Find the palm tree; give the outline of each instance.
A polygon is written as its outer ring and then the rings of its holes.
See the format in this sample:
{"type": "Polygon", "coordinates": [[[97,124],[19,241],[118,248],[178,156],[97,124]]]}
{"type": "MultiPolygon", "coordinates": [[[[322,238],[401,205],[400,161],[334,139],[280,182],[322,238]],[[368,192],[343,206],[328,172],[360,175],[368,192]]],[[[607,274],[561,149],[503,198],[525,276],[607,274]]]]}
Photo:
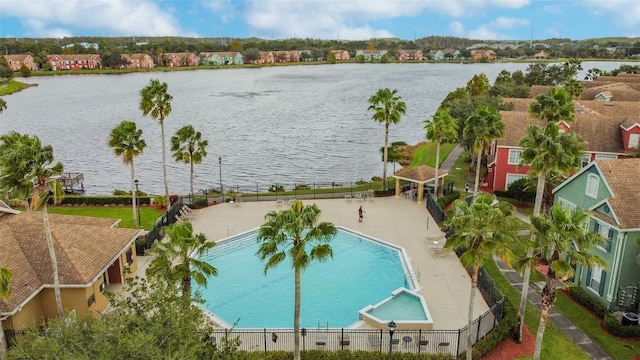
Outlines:
{"type": "Polygon", "coordinates": [[[6,103],[4,99],[0,98],[0,113],[1,113],[7,108],[6,103]]]}
{"type": "MultiPolygon", "coordinates": [[[[549,217],[543,214],[530,216],[536,246],[534,255],[545,257],[548,261],[549,267],[541,297],[541,315],[536,338],[536,344],[534,350],[534,359],[539,360],[544,333],[549,313],[555,301],[556,289],[558,280],[572,277],[575,273],[574,266],[577,264],[591,268],[595,265],[606,267],[606,262],[598,256],[588,253],[593,247],[607,241],[602,235],[586,230],[584,224],[589,216],[582,210],[577,208],[571,211],[556,203],[550,209],[549,217]]],[[[530,265],[537,260],[533,257],[522,260],[530,265]]]]}
{"type": "Polygon", "coordinates": [[[582,82],[578,80],[571,78],[565,82],[564,87],[567,92],[571,97],[573,99],[579,99],[584,90],[584,87],[582,82]]]}
{"type": "Polygon", "coordinates": [[[190,165],[190,187],[192,200],[195,196],[194,187],[194,164],[200,164],[207,155],[206,148],[208,145],[208,140],[202,140],[202,135],[199,131],[195,131],[192,125],[188,125],[179,129],[171,139],[171,148],[172,154],[176,162],[183,162],[190,165]]]}
{"type": "Polygon", "coordinates": [[[547,94],[541,94],[534,97],[535,101],[530,105],[528,113],[531,117],[549,122],[555,122],[562,121],[573,122],[575,115],[575,108],[572,101],[571,95],[563,87],[551,87],[547,94]]]}
{"type": "Polygon", "coordinates": [[[140,91],[141,98],[139,106],[140,110],[142,110],[144,116],[149,115],[160,124],[161,130],[162,152],[163,182],[164,183],[167,212],[171,205],[169,195],[166,167],[166,149],[165,142],[164,119],[170,114],[172,97],[167,91],[168,87],[167,83],[162,83],[157,79],[151,79],[149,85],[140,91]]]}
{"type": "Polygon", "coordinates": [[[26,199],[30,199],[29,210],[34,211],[41,209],[45,234],[51,262],[55,298],[59,317],[64,317],[60,288],[57,259],[47,211],[47,202],[51,199],[55,204],[62,199],[62,189],[59,183],[52,178],[63,173],[63,165],[59,162],[52,165],[54,160],[53,149],[50,145],[43,146],[37,136],[21,135],[14,132],[2,136],[0,139],[3,143],[0,147],[4,149],[0,155],[0,167],[3,172],[0,176],[0,188],[10,193],[23,195],[26,199]],[[6,146],[6,140],[13,146],[6,146]]]}
{"type": "Polygon", "coordinates": [[[135,122],[124,120],[119,125],[112,129],[110,137],[108,141],[108,146],[112,148],[116,156],[122,157],[124,163],[130,165],[130,182],[132,198],[132,206],[134,223],[135,229],[139,228],[140,221],[137,217],[137,213],[136,209],[137,203],[137,195],[135,187],[135,181],[134,158],[141,154],[146,146],[146,142],[142,138],[142,130],[137,128],[135,122]]]}
{"type": "Polygon", "coordinates": [[[261,245],[256,253],[262,261],[267,260],[264,271],[266,276],[268,270],[275,267],[289,256],[294,273],[295,283],[294,330],[294,360],[300,360],[300,298],[301,272],[305,269],[314,261],[323,262],[334,256],[329,242],[333,239],[337,231],[334,225],[328,222],[318,222],[321,211],[315,204],[304,206],[301,200],[295,200],[289,209],[269,212],[265,217],[266,222],[260,227],[257,238],[261,245]]]}
{"type": "MultiPolygon", "coordinates": [[[[468,320],[468,330],[472,329],[473,312],[477,290],[479,268],[495,253],[509,263],[513,257],[510,246],[518,239],[516,230],[517,220],[512,214],[515,206],[506,202],[498,202],[494,195],[483,193],[475,197],[470,205],[464,200],[457,200],[450,212],[451,216],[443,223],[444,226],[453,228],[453,234],[448,238],[445,248],[455,250],[463,250],[460,260],[465,267],[471,270],[471,289],[468,320]]],[[[472,336],[467,336],[467,360],[472,360],[472,336]]]]}
{"type": "Polygon", "coordinates": [[[457,138],[458,132],[458,125],[457,120],[450,116],[448,108],[441,108],[433,115],[431,120],[424,120],[426,132],[426,138],[436,142],[436,153],[435,176],[436,180],[434,188],[434,194],[437,200],[438,194],[438,177],[440,157],[440,145],[442,140],[452,140],[457,138]]]}
{"type": "Polygon", "coordinates": [[[400,96],[397,96],[397,89],[391,90],[387,88],[379,89],[374,95],[369,98],[368,102],[371,104],[368,109],[370,111],[375,111],[371,118],[378,122],[385,124],[385,136],[383,162],[383,190],[386,190],[387,186],[387,181],[386,177],[387,173],[388,149],[389,125],[399,123],[402,115],[406,113],[406,105],[400,96]]]}
{"type": "MultiPolygon", "coordinates": [[[[0,303],[4,300],[8,299],[11,294],[11,281],[13,277],[13,274],[10,269],[0,266],[0,303]]],[[[6,351],[7,347],[6,339],[4,335],[4,330],[2,325],[2,321],[0,321],[0,360],[5,358],[6,351]]]]}
{"type": "Polygon", "coordinates": [[[474,192],[474,197],[477,196],[479,185],[480,167],[482,160],[482,155],[487,147],[495,140],[502,137],[504,134],[505,126],[500,114],[496,109],[486,106],[481,106],[466,120],[463,137],[472,141],[474,151],[476,155],[476,168],[474,192]]]}
{"type": "MultiPolygon", "coordinates": [[[[581,156],[585,148],[585,144],[576,133],[565,133],[561,131],[557,123],[561,121],[573,122],[575,110],[571,98],[563,88],[551,88],[548,94],[537,95],[529,110],[529,115],[545,121],[544,128],[534,125],[527,128],[525,137],[519,141],[519,145],[523,150],[520,156],[520,166],[526,165],[530,166],[529,174],[537,176],[536,196],[534,205],[533,214],[537,216],[541,213],[543,200],[551,197],[550,193],[545,194],[546,183],[552,175],[565,177],[581,167],[581,156]]],[[[521,343],[524,324],[523,318],[526,310],[527,298],[531,268],[527,266],[524,270],[523,285],[518,313],[518,321],[519,329],[517,341],[521,343]]],[[[533,249],[528,247],[526,257],[531,258],[533,249]]]]}
{"type": "Polygon", "coordinates": [[[206,287],[208,276],[217,276],[217,269],[206,261],[198,259],[215,246],[215,242],[208,242],[204,234],[193,234],[192,224],[188,222],[179,222],[166,227],[166,233],[169,241],[156,242],[148,252],[156,256],[150,263],[146,273],[150,276],[160,277],[171,283],[181,283],[183,297],[189,305],[191,297],[191,280],[193,279],[198,285],[206,287]]]}

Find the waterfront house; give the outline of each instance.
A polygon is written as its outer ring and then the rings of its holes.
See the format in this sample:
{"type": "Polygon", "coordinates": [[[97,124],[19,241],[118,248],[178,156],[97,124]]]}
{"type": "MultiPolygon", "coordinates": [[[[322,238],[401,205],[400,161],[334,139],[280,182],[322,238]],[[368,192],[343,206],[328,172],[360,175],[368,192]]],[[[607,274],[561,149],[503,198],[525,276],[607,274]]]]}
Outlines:
{"type": "Polygon", "coordinates": [[[471,50],[471,58],[476,61],[488,61],[490,62],[495,60],[496,58],[496,53],[492,50],[474,49],[476,50],[471,50]]]}
{"type": "MultiPolygon", "coordinates": [[[[588,145],[581,164],[585,166],[594,160],[625,158],[637,148],[640,135],[640,120],[637,115],[640,110],[640,103],[634,102],[626,102],[606,103],[597,100],[585,101],[573,101],[576,109],[575,122],[571,124],[563,122],[558,124],[564,132],[575,131],[588,145]]],[[[496,190],[505,190],[516,180],[527,176],[530,167],[526,166],[518,167],[522,150],[518,145],[519,141],[525,136],[527,127],[531,125],[545,125],[542,121],[530,117],[527,110],[534,99],[504,99],[505,103],[514,103],[514,111],[502,111],[501,115],[505,125],[505,133],[504,137],[493,142],[490,148],[487,179],[488,186],[496,190]]]]}
{"type": "Polygon", "coordinates": [[[205,65],[214,65],[218,66],[225,65],[240,65],[244,64],[244,60],[243,55],[239,52],[201,52],[199,55],[200,60],[200,64],[205,65]]]}
{"type": "Polygon", "coordinates": [[[350,60],[350,55],[348,51],[346,50],[331,50],[331,51],[335,56],[336,61],[346,61],[350,60]]]}
{"type": "Polygon", "coordinates": [[[19,71],[23,65],[29,69],[33,71],[38,70],[38,66],[34,59],[31,55],[25,54],[18,55],[2,55],[8,64],[10,68],[14,71],[19,71]]]}
{"type": "Polygon", "coordinates": [[[444,60],[445,56],[443,52],[440,50],[431,50],[429,53],[431,60],[438,61],[444,60]]]}
{"type": "Polygon", "coordinates": [[[128,69],[147,68],[153,68],[155,65],[153,59],[150,55],[141,53],[134,54],[122,54],[121,57],[128,62],[124,67],[128,69]]]}
{"type": "MultiPolygon", "coordinates": [[[[142,231],[115,227],[120,220],[77,216],[50,214],[49,219],[58,264],[59,278],[63,308],[66,312],[73,311],[80,315],[100,315],[107,309],[108,303],[104,293],[108,284],[120,284],[137,270],[137,260],[134,241],[142,231]]],[[[56,303],[54,293],[51,261],[44,232],[42,215],[38,212],[21,212],[10,208],[0,202],[0,264],[14,272],[11,283],[12,293],[6,301],[0,301],[0,320],[5,330],[19,330],[57,316],[56,303]]]]}
{"type": "Polygon", "coordinates": [[[364,56],[365,61],[378,61],[389,52],[386,50],[357,50],[356,53],[356,57],[360,55],[364,56]]]}
{"type": "Polygon", "coordinates": [[[172,67],[181,67],[186,66],[193,67],[199,65],[200,59],[196,54],[188,52],[181,52],[177,53],[166,53],[161,56],[165,66],[172,67]]]}
{"type": "Polygon", "coordinates": [[[589,221],[585,226],[592,232],[600,233],[607,241],[590,252],[607,261],[607,267],[596,266],[590,269],[577,266],[574,282],[598,299],[610,309],[616,311],[638,311],[640,276],[640,268],[636,261],[640,253],[640,247],[635,242],[640,236],[640,192],[638,188],[638,179],[640,179],[640,158],[627,158],[629,159],[597,160],[582,169],[553,190],[555,196],[554,201],[569,209],[578,208],[585,210],[589,215],[589,221]]]}
{"type": "Polygon", "coordinates": [[[396,60],[401,61],[422,61],[423,59],[423,54],[422,50],[398,50],[396,53],[396,60]]]}
{"type": "Polygon", "coordinates": [[[446,59],[456,60],[461,58],[461,54],[459,50],[449,48],[445,48],[447,49],[442,50],[445,60],[446,59]]]}
{"type": "Polygon", "coordinates": [[[255,62],[259,64],[270,63],[275,63],[276,59],[275,53],[272,51],[260,51],[260,59],[259,59],[255,62]]]}
{"type": "Polygon", "coordinates": [[[50,64],[53,71],[64,70],[80,70],[85,69],[92,70],[101,68],[101,59],[99,54],[53,54],[47,56],[47,59],[50,64]]]}

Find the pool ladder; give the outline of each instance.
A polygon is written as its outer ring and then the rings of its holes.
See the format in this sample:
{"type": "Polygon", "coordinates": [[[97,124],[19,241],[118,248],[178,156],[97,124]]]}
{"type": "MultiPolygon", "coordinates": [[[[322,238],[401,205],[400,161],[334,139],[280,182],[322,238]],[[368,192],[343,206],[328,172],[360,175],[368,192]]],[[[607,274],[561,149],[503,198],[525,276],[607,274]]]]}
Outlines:
{"type": "Polygon", "coordinates": [[[413,270],[405,276],[405,280],[408,281],[411,279],[415,278],[419,283],[420,281],[420,273],[419,269],[414,269],[416,270],[413,270]]]}

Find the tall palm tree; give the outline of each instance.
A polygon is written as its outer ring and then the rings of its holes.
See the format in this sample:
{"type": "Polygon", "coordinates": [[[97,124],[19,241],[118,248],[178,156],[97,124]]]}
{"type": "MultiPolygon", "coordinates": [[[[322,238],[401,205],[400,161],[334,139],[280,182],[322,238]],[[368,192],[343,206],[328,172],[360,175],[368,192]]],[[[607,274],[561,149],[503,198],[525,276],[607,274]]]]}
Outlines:
{"type": "Polygon", "coordinates": [[[573,99],[579,99],[584,90],[584,87],[582,82],[578,80],[571,78],[565,82],[564,87],[567,92],[571,97],[573,99]]]}
{"type": "Polygon", "coordinates": [[[0,177],[0,188],[10,193],[25,195],[29,202],[29,211],[41,210],[46,239],[52,266],[52,274],[58,317],[64,317],[60,288],[57,258],[50,226],[47,208],[47,202],[52,199],[55,204],[61,200],[63,191],[59,183],[52,178],[63,173],[63,166],[61,162],[54,163],[53,148],[49,145],[43,146],[37,136],[31,136],[21,135],[14,132],[0,137],[1,144],[0,148],[4,149],[0,155],[0,167],[3,171],[0,177]],[[7,147],[5,141],[10,142],[13,146],[7,147]]]}
{"type": "Polygon", "coordinates": [[[406,114],[406,105],[400,96],[397,95],[397,89],[391,90],[387,88],[377,90],[375,94],[370,97],[368,101],[370,105],[367,110],[375,112],[372,116],[372,120],[385,124],[385,137],[384,144],[383,167],[383,190],[386,190],[387,186],[387,172],[388,150],[389,124],[398,124],[401,119],[401,115],[406,114]]]}
{"type": "Polygon", "coordinates": [[[431,120],[424,120],[426,132],[426,138],[436,142],[436,153],[435,176],[436,180],[434,188],[434,194],[437,199],[439,193],[438,188],[438,179],[440,156],[440,147],[442,140],[452,140],[457,138],[458,132],[458,125],[457,120],[450,115],[448,108],[441,108],[433,115],[431,120]]]}
{"type": "MultiPolygon", "coordinates": [[[[0,303],[4,300],[8,299],[11,294],[11,281],[13,277],[13,274],[9,268],[4,267],[0,266],[0,303]]],[[[2,321],[0,321],[0,360],[4,359],[5,357],[7,346],[6,339],[4,335],[4,330],[2,325],[2,321]]]]}
{"type": "Polygon", "coordinates": [[[265,276],[269,269],[274,268],[289,256],[294,273],[295,283],[294,330],[294,360],[300,360],[300,298],[301,272],[305,269],[314,261],[324,262],[333,257],[332,249],[329,243],[334,237],[337,231],[334,225],[328,222],[318,222],[321,211],[315,204],[304,206],[301,200],[295,200],[290,208],[278,212],[274,211],[269,212],[265,217],[266,222],[260,227],[257,238],[261,245],[256,253],[262,260],[267,260],[265,267],[265,276]]]}
{"type": "MultiPolygon", "coordinates": [[[[534,204],[533,215],[539,215],[542,210],[542,204],[545,197],[546,183],[551,176],[566,176],[581,167],[581,156],[586,146],[576,133],[565,133],[561,131],[557,123],[561,121],[571,122],[574,120],[575,110],[570,95],[562,88],[551,88],[547,94],[542,94],[535,97],[535,101],[530,105],[529,114],[537,119],[546,121],[543,127],[533,125],[527,128],[525,137],[519,141],[519,146],[523,148],[519,166],[530,165],[529,174],[537,176],[536,198],[534,204]]],[[[519,329],[516,341],[521,342],[524,325],[524,316],[526,309],[531,267],[525,266],[523,278],[523,285],[518,313],[518,323],[519,329]]],[[[531,258],[533,249],[528,247],[526,257],[531,258]]],[[[547,193],[545,198],[549,198],[551,194],[547,193]]]]}
{"type": "Polygon", "coordinates": [[[167,211],[168,211],[171,205],[169,195],[166,167],[166,150],[165,139],[164,120],[171,112],[171,106],[172,96],[167,92],[168,88],[167,83],[162,83],[157,79],[152,79],[148,86],[144,87],[140,92],[141,97],[139,107],[142,111],[144,116],[149,115],[160,124],[161,130],[162,152],[163,184],[164,183],[167,211]]]}
{"type": "Polygon", "coordinates": [[[474,198],[478,194],[481,163],[482,156],[485,151],[493,141],[504,136],[505,125],[498,110],[487,106],[481,106],[466,120],[463,137],[472,141],[474,153],[476,154],[476,169],[474,191],[474,198]]]}
{"type": "MultiPolygon", "coordinates": [[[[517,221],[513,214],[514,206],[506,202],[498,202],[494,195],[483,193],[475,197],[470,205],[464,200],[457,200],[450,212],[451,216],[442,225],[451,226],[454,231],[447,241],[445,248],[456,250],[464,250],[464,253],[460,256],[460,260],[465,267],[471,270],[471,288],[468,319],[468,329],[472,330],[473,312],[477,290],[478,276],[480,267],[495,254],[504,259],[509,264],[513,258],[511,247],[518,237],[516,229],[517,221]]],[[[472,336],[467,336],[467,360],[472,360],[472,336]]]]}
{"type": "Polygon", "coordinates": [[[535,100],[530,106],[528,112],[531,117],[549,122],[555,122],[562,121],[573,122],[575,115],[575,108],[573,104],[571,96],[567,90],[561,87],[551,87],[548,92],[548,93],[535,96],[535,100]]]}
{"type": "Polygon", "coordinates": [[[208,242],[204,233],[193,234],[192,224],[188,222],[179,222],[166,227],[166,233],[169,241],[156,242],[149,251],[155,258],[151,261],[147,270],[148,275],[162,278],[171,283],[180,283],[182,288],[182,295],[189,305],[191,297],[191,282],[192,278],[198,285],[207,287],[207,276],[217,276],[217,270],[214,266],[203,260],[198,259],[215,246],[215,242],[208,242]]]}
{"type": "MultiPolygon", "coordinates": [[[[572,277],[575,273],[574,266],[578,264],[590,268],[596,265],[605,267],[607,262],[596,255],[588,253],[593,247],[607,241],[602,235],[586,230],[583,223],[589,218],[585,212],[577,208],[571,211],[558,204],[554,204],[550,209],[549,217],[543,214],[530,216],[536,245],[534,256],[544,256],[548,261],[549,267],[541,297],[541,315],[537,333],[534,351],[534,360],[540,360],[541,348],[548,316],[555,300],[556,291],[558,280],[572,277]]],[[[522,261],[530,264],[536,261],[534,257],[530,257],[522,261]]]]}
{"type": "Polygon", "coordinates": [[[136,229],[140,227],[140,219],[137,218],[137,213],[136,209],[137,203],[137,195],[135,185],[135,181],[134,158],[141,154],[146,146],[146,142],[142,137],[142,129],[137,129],[135,122],[124,120],[112,130],[108,142],[108,146],[112,148],[115,155],[122,158],[124,163],[130,165],[130,182],[132,198],[132,205],[134,225],[136,229]]]}
{"type": "Polygon", "coordinates": [[[190,165],[190,184],[191,196],[193,200],[195,194],[194,189],[194,164],[200,164],[207,155],[206,148],[208,145],[208,141],[202,139],[202,134],[194,129],[190,124],[179,129],[171,139],[171,148],[172,154],[176,162],[183,162],[190,165]]]}

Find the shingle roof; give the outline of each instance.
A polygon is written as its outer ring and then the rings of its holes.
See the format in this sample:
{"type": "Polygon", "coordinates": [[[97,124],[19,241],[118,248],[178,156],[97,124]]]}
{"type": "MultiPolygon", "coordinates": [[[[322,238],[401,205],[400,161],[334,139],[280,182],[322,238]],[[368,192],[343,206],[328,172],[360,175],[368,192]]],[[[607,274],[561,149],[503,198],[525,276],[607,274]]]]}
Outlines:
{"type": "Polygon", "coordinates": [[[633,101],[635,102],[640,101],[640,92],[621,82],[616,83],[610,83],[599,86],[585,88],[581,96],[581,99],[586,100],[593,100],[599,93],[603,93],[605,95],[609,97],[614,101],[633,101]]]}
{"type": "MultiPolygon", "coordinates": [[[[50,214],[49,218],[58,264],[60,285],[89,285],[135,238],[139,234],[140,230],[113,228],[114,220],[88,217],[50,214]]],[[[12,282],[12,294],[8,300],[0,303],[0,313],[11,313],[26,300],[44,286],[53,284],[50,258],[46,241],[41,213],[22,212],[18,214],[6,214],[0,218],[0,264],[10,269],[14,275],[12,282]]]]}
{"type": "MultiPolygon", "coordinates": [[[[398,171],[394,174],[394,177],[397,177],[415,181],[415,182],[422,183],[428,182],[430,180],[434,180],[435,176],[435,168],[430,167],[426,165],[420,165],[415,167],[409,168],[405,168],[398,171]]],[[[447,172],[439,168],[438,177],[441,177],[447,175],[447,172]]]]}
{"type": "Polygon", "coordinates": [[[622,228],[640,228],[640,195],[640,191],[638,188],[638,179],[640,179],[640,159],[636,158],[629,158],[627,159],[605,160],[595,160],[596,164],[601,171],[601,175],[606,181],[613,193],[613,197],[609,198],[609,202],[619,221],[622,228]]]}

